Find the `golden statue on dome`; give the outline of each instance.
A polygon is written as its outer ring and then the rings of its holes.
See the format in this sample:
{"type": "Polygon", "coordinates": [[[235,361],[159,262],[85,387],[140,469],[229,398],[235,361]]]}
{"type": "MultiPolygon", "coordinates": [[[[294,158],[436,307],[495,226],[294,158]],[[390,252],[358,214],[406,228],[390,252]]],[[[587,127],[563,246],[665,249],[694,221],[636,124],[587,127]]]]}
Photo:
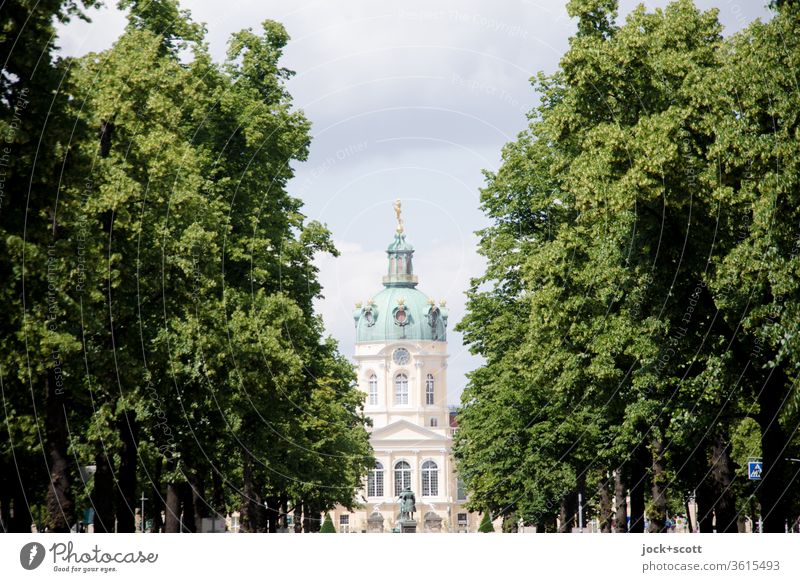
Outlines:
{"type": "Polygon", "coordinates": [[[396,231],[398,234],[402,234],[404,230],[402,217],[401,216],[402,207],[400,198],[394,202],[394,208],[396,216],[397,222],[397,226],[396,231]]]}

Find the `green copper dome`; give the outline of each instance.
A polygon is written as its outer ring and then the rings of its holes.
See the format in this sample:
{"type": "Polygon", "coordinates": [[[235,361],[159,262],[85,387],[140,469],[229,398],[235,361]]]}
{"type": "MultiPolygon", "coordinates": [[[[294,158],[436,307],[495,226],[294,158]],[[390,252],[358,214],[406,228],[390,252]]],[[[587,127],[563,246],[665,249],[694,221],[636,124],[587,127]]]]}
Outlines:
{"type": "Polygon", "coordinates": [[[401,223],[398,219],[398,229],[393,241],[387,249],[389,263],[388,274],[383,277],[384,289],[362,304],[358,304],[353,314],[355,323],[357,343],[387,342],[399,340],[446,341],[446,329],[448,314],[443,301],[438,307],[433,300],[417,289],[417,277],[413,273],[413,247],[406,242],[401,223]]]}

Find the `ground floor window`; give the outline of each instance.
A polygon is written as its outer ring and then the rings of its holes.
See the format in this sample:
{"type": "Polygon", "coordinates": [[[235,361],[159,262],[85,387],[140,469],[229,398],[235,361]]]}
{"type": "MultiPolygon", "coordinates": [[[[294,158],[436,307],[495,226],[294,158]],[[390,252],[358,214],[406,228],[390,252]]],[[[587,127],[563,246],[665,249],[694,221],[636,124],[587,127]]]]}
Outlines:
{"type": "Polygon", "coordinates": [[[340,515],[339,520],[339,529],[340,533],[350,533],[350,517],[349,513],[344,515],[340,515]]]}
{"type": "Polygon", "coordinates": [[[438,467],[434,461],[426,461],[422,466],[422,497],[431,496],[438,496],[438,467]]]}
{"type": "Polygon", "coordinates": [[[368,489],[367,493],[368,497],[384,497],[384,471],[383,466],[380,462],[376,462],[375,468],[371,470],[368,476],[368,489]]]}
{"type": "Polygon", "coordinates": [[[405,461],[400,461],[395,464],[394,471],[394,486],[395,490],[394,493],[397,497],[403,489],[411,487],[411,466],[405,461]]]}

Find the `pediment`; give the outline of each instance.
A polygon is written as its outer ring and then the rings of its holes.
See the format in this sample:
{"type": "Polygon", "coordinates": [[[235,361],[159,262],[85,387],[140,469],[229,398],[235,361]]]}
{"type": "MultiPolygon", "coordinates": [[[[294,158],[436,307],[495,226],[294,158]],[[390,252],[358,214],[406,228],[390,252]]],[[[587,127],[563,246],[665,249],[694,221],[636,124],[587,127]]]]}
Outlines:
{"type": "Polygon", "coordinates": [[[371,432],[371,441],[401,441],[406,442],[410,441],[443,443],[451,439],[428,429],[405,420],[398,420],[384,427],[378,428],[371,432]]]}

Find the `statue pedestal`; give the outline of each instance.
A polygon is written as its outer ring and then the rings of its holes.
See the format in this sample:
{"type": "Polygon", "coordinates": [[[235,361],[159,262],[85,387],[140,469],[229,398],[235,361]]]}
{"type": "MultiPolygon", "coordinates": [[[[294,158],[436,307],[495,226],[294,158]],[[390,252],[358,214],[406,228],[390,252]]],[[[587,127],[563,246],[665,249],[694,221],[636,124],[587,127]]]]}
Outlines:
{"type": "Polygon", "coordinates": [[[399,522],[400,528],[400,533],[416,533],[417,525],[416,521],[412,520],[402,520],[399,522]]]}

